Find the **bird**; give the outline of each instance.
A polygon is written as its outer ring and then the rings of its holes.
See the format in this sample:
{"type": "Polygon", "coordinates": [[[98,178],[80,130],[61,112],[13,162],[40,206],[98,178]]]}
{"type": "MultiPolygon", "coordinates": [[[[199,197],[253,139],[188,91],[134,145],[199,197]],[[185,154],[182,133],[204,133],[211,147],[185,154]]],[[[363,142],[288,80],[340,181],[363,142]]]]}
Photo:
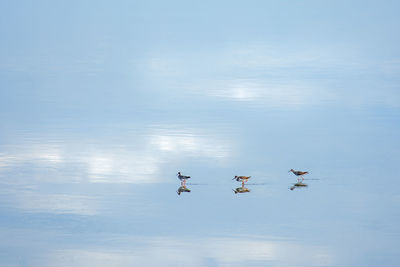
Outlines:
{"type": "Polygon", "coordinates": [[[242,185],[244,185],[244,183],[248,181],[249,178],[250,180],[251,176],[235,176],[232,180],[240,181],[240,180],[242,181],[242,185]]]}
{"type": "MultiPolygon", "coordinates": [[[[293,172],[293,174],[297,175],[295,176],[300,176],[302,180],[303,182],[304,180],[303,175],[310,173],[306,171],[305,172],[301,171],[296,171],[292,169],[287,172],[293,172]]],[[[299,181],[299,178],[298,179],[299,181]]]]}
{"type": "Polygon", "coordinates": [[[179,172],[178,171],[177,175],[180,180],[181,180],[181,184],[184,185],[186,184],[186,180],[192,177],[183,175],[179,172]]]}

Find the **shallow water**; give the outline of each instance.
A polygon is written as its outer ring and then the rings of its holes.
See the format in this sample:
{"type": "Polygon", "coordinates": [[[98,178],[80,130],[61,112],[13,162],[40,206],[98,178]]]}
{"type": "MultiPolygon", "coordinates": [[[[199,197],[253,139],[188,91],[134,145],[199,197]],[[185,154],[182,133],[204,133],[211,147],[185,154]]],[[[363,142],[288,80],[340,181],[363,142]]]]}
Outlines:
{"type": "Polygon", "coordinates": [[[246,4],[226,2],[191,5],[174,1],[167,5],[160,3],[98,3],[94,5],[72,3],[56,6],[48,1],[36,6],[23,2],[1,4],[0,9],[8,11],[0,22],[0,32],[3,38],[0,48],[0,195],[0,265],[7,266],[398,266],[400,195],[396,187],[400,154],[399,38],[391,32],[399,27],[395,2],[382,6],[366,1],[355,15],[350,11],[356,4],[338,1],[326,6],[312,1],[296,4],[250,2],[246,4]],[[291,169],[310,171],[303,183],[308,186],[295,186],[297,178],[287,171],[291,169]],[[175,175],[178,171],[191,176],[186,185],[190,192],[177,193],[181,183],[175,175]],[[235,175],[251,175],[243,194],[240,182],[232,180],[235,175]]]}

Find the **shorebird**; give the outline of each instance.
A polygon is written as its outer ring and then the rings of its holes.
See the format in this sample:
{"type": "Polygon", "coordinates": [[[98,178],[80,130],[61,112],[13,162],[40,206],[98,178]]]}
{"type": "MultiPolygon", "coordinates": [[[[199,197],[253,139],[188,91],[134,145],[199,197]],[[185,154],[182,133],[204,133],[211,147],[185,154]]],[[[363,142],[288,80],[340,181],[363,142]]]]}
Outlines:
{"type": "Polygon", "coordinates": [[[181,184],[184,185],[186,184],[186,180],[192,177],[183,175],[179,172],[178,171],[177,175],[180,180],[181,180],[181,184]]]}
{"type": "MultiPolygon", "coordinates": [[[[303,175],[308,174],[308,173],[306,170],[305,172],[301,171],[296,171],[292,169],[289,171],[287,172],[293,172],[293,174],[297,175],[295,176],[300,176],[302,180],[303,182],[304,180],[303,175]]],[[[297,178],[298,180],[300,179],[298,178],[297,178]]]]}
{"type": "Polygon", "coordinates": [[[241,179],[242,183],[242,186],[244,186],[244,183],[248,181],[249,178],[250,180],[251,176],[235,176],[232,180],[240,181],[241,179]]]}

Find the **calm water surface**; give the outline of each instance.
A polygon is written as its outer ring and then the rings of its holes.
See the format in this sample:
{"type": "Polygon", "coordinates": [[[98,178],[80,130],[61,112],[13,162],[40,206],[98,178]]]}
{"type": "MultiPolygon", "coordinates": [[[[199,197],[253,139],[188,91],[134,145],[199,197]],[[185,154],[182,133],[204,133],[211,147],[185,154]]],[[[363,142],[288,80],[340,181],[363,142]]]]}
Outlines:
{"type": "Polygon", "coordinates": [[[397,187],[400,155],[400,72],[399,37],[394,33],[400,24],[396,11],[400,6],[393,2],[338,1],[328,4],[311,1],[296,4],[254,1],[248,3],[230,2],[191,4],[175,1],[167,5],[163,2],[75,3],[56,4],[45,1],[36,4],[21,1],[0,4],[4,13],[0,22],[0,121],[0,266],[399,266],[400,229],[400,194],[397,187]],[[287,171],[291,169],[310,171],[303,183],[308,186],[295,187],[296,177],[287,171]],[[175,175],[179,171],[191,177],[186,186],[190,191],[177,194],[180,182],[175,175]],[[250,191],[236,194],[242,185],[231,179],[236,175],[252,175],[245,187],[250,191]]]}

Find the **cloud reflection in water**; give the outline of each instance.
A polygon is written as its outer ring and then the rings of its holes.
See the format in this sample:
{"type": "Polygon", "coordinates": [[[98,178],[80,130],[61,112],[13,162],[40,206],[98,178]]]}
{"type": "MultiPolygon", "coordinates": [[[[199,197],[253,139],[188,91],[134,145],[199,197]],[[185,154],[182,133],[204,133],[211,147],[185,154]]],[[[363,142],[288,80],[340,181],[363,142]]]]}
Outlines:
{"type": "MultiPolygon", "coordinates": [[[[321,44],[317,47],[289,46],[277,46],[272,44],[258,43],[245,43],[237,44],[233,43],[212,51],[197,50],[191,53],[187,51],[169,51],[161,54],[154,50],[155,57],[149,57],[147,67],[143,69],[146,82],[155,90],[154,94],[180,95],[187,95],[188,90],[200,96],[223,99],[229,101],[257,104],[269,108],[306,108],[312,106],[322,106],[339,104],[350,107],[357,106],[367,107],[376,105],[390,107],[399,107],[399,95],[393,85],[399,71],[397,61],[375,61],[362,55],[356,46],[344,46],[340,44],[321,44]],[[388,82],[377,84],[373,83],[376,78],[380,80],[384,77],[388,82]],[[378,85],[381,90],[375,90],[378,85]]],[[[206,105],[208,100],[204,99],[206,105]]]]}
{"type": "Polygon", "coordinates": [[[196,239],[196,243],[192,240],[166,237],[160,237],[158,238],[150,238],[138,244],[136,239],[133,243],[137,246],[132,247],[115,249],[97,249],[93,248],[83,249],[62,249],[50,251],[45,258],[44,266],[51,266],[55,264],[58,266],[86,266],[90,265],[103,266],[127,266],[131,265],[144,266],[175,266],[179,265],[202,266],[208,265],[225,266],[243,266],[247,264],[256,263],[261,266],[267,264],[273,264],[273,266],[328,266],[333,264],[333,255],[326,248],[319,246],[306,245],[288,241],[269,241],[260,239],[240,238],[220,238],[196,239]]]}
{"type": "Polygon", "coordinates": [[[129,140],[138,140],[133,142],[129,141],[120,144],[98,143],[93,144],[82,142],[81,140],[69,143],[64,142],[56,145],[46,144],[27,144],[23,146],[12,147],[0,154],[0,172],[12,172],[25,166],[33,167],[37,170],[35,180],[54,182],[125,183],[160,183],[164,182],[161,171],[163,164],[172,163],[188,156],[201,159],[220,161],[225,161],[229,158],[232,145],[229,140],[193,129],[176,130],[170,126],[168,130],[160,128],[145,133],[141,136],[132,136],[129,140]],[[67,172],[69,176],[65,178],[67,172]]]}
{"type": "Polygon", "coordinates": [[[22,211],[30,213],[40,213],[63,214],[88,215],[94,215],[98,214],[99,206],[99,200],[95,197],[84,195],[61,194],[47,193],[34,191],[20,190],[16,190],[10,194],[7,200],[2,199],[2,202],[22,211]]]}

